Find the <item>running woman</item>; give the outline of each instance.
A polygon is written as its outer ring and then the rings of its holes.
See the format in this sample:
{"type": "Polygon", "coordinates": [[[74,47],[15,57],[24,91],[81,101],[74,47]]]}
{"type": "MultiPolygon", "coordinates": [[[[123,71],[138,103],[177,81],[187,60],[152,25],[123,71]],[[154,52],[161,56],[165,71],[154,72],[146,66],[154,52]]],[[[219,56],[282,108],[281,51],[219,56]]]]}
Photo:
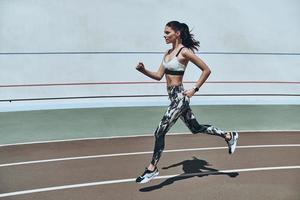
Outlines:
{"type": "Polygon", "coordinates": [[[172,48],[165,53],[160,66],[157,72],[154,72],[147,70],[142,62],[138,63],[136,69],[140,72],[149,77],[156,80],[160,81],[165,74],[166,78],[168,95],[171,102],[159,124],[154,134],[155,136],[155,141],[154,150],[151,162],[142,175],[136,179],[136,183],[147,183],[159,174],[157,165],[165,146],[165,136],[169,129],[173,126],[179,117],[190,130],[193,134],[200,133],[204,133],[221,137],[226,140],[229,150],[229,154],[234,153],[237,144],[238,134],[237,132],[225,132],[210,125],[199,124],[196,119],[189,105],[190,99],[195,94],[208,78],[211,72],[209,67],[193,52],[199,48],[199,41],[195,40],[188,27],[185,23],[181,23],[177,21],[171,21],[166,24],[164,31],[164,37],[167,44],[172,44],[172,48]],[[195,64],[202,72],[194,87],[184,91],[183,82],[183,76],[186,68],[189,61],[195,64]]]}

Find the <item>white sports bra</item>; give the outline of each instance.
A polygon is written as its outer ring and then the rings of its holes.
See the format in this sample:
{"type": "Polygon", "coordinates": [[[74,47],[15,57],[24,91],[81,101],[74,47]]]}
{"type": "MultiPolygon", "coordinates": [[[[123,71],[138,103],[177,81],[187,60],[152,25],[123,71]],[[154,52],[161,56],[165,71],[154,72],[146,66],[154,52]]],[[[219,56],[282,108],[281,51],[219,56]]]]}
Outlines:
{"type": "Polygon", "coordinates": [[[186,66],[179,62],[177,57],[183,48],[185,48],[186,47],[182,47],[178,52],[175,57],[174,57],[170,60],[167,62],[165,60],[165,56],[163,59],[163,65],[165,69],[165,74],[176,75],[181,75],[181,77],[184,73],[186,66]]]}

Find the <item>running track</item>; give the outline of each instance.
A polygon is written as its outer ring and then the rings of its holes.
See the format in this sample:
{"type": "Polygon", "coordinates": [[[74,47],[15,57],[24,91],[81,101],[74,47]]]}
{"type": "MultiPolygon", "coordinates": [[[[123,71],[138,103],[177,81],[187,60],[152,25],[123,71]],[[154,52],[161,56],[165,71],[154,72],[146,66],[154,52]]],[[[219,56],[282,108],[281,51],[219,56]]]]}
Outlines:
{"type": "Polygon", "coordinates": [[[235,155],[229,155],[224,141],[220,138],[208,135],[176,134],[169,134],[166,139],[166,149],[159,164],[160,175],[154,180],[147,184],[139,185],[134,182],[135,177],[141,174],[150,160],[153,146],[153,137],[145,136],[82,140],[17,145],[0,145],[0,199],[29,200],[33,199],[46,200],[50,199],[61,200],[70,199],[74,200],[91,199],[111,200],[118,199],[130,200],[135,199],[141,200],[146,199],[172,199],[176,200],[189,199],[255,199],[262,200],[273,199],[300,200],[300,132],[242,132],[235,155]]]}

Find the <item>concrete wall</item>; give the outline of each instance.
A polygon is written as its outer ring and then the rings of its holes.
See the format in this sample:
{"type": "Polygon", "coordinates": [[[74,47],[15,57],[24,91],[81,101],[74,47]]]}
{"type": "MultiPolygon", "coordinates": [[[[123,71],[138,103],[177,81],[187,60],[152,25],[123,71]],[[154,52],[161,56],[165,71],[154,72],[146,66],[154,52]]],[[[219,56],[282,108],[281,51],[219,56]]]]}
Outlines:
{"type": "MultiPolygon", "coordinates": [[[[138,61],[143,61],[149,69],[156,70],[161,62],[163,52],[171,46],[165,44],[162,36],[165,23],[171,20],[185,21],[192,29],[195,36],[201,43],[201,48],[198,54],[211,68],[213,72],[208,82],[201,89],[198,97],[194,97],[192,103],[197,104],[270,104],[275,103],[300,104],[300,44],[299,40],[300,30],[300,0],[228,0],[224,1],[214,0],[122,0],[57,0],[45,1],[23,0],[0,0],[0,111],[13,110],[78,107],[104,106],[159,105],[167,104],[167,98],[150,95],[166,95],[164,83],[156,83],[133,69],[138,61]],[[133,97],[138,95],[148,95],[148,97],[133,97]],[[103,96],[119,96],[111,98],[103,98],[103,96]],[[22,101],[8,101],[17,99],[22,101]],[[121,96],[132,96],[126,98],[121,96]]],[[[195,65],[189,64],[185,78],[185,88],[191,87],[201,73],[195,65]]]]}

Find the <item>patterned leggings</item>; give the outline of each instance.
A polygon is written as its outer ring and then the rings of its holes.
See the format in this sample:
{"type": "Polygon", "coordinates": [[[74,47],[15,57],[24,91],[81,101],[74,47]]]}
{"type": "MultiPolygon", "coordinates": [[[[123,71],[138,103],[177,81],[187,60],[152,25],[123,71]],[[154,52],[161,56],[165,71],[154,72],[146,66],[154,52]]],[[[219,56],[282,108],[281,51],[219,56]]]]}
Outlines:
{"type": "Polygon", "coordinates": [[[165,146],[165,135],[169,130],[175,123],[179,117],[183,121],[193,134],[200,133],[204,133],[219,136],[225,139],[225,132],[214,127],[210,125],[199,124],[196,119],[189,105],[189,98],[183,95],[182,93],[184,89],[182,85],[176,86],[167,87],[169,98],[171,102],[157,128],[155,132],[155,144],[154,151],[151,163],[156,166],[160,158],[165,146]]]}

